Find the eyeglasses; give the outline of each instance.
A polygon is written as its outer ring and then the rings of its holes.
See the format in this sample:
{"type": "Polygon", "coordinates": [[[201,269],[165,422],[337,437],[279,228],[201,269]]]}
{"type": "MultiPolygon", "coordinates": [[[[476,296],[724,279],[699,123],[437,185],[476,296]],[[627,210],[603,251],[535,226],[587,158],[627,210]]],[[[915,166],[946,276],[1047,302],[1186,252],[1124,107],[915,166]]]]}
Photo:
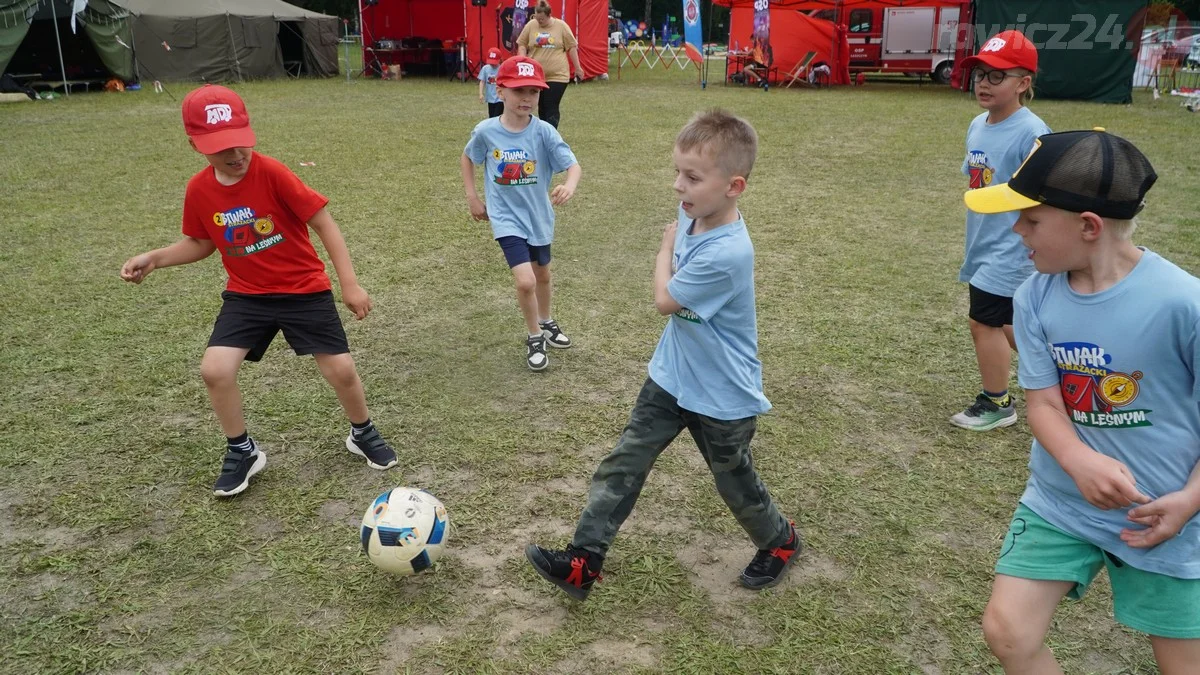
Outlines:
{"type": "Polygon", "coordinates": [[[990,84],[995,85],[1001,84],[1005,78],[1010,77],[1019,78],[1025,75],[1011,74],[1002,70],[983,71],[985,70],[978,68],[972,72],[972,79],[974,83],[980,83],[986,78],[990,84]]]}

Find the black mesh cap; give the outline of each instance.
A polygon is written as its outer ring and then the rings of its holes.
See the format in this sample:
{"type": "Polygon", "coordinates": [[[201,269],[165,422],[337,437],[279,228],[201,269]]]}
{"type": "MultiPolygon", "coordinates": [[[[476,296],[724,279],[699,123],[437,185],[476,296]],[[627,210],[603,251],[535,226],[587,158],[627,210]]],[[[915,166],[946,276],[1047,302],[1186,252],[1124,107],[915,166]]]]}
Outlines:
{"type": "Polygon", "coordinates": [[[1041,203],[1077,213],[1092,212],[1102,217],[1125,220],[1132,218],[1143,209],[1145,195],[1158,178],[1147,158],[1131,142],[1098,128],[1090,131],[1073,131],[1048,134],[1040,137],[1033,151],[1007,184],[972,191],[966,194],[967,205],[974,211],[989,213],[1026,208],[1041,203]]]}

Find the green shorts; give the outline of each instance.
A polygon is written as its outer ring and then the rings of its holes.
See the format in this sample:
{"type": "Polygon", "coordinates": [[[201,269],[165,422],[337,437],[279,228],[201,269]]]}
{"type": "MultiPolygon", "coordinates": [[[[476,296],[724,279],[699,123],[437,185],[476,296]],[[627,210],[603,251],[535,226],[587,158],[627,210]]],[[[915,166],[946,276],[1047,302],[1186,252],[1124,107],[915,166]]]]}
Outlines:
{"type": "Polygon", "coordinates": [[[1067,596],[1079,600],[1102,567],[1107,567],[1112,588],[1115,619],[1121,624],[1153,636],[1181,639],[1200,639],[1200,579],[1182,579],[1136,569],[1094,545],[1061,530],[1045,520],[1023,504],[1019,504],[1003,542],[995,570],[999,574],[1023,579],[1074,582],[1075,586],[1067,596]]]}

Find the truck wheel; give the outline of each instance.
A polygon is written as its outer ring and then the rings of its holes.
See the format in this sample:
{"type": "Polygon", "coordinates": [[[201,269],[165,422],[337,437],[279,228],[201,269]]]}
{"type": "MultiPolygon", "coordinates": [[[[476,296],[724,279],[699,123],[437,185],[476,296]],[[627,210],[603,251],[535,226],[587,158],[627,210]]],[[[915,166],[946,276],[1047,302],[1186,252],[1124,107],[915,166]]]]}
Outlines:
{"type": "Polygon", "coordinates": [[[948,61],[944,61],[937,66],[931,74],[933,81],[939,84],[949,84],[954,62],[948,61]]]}

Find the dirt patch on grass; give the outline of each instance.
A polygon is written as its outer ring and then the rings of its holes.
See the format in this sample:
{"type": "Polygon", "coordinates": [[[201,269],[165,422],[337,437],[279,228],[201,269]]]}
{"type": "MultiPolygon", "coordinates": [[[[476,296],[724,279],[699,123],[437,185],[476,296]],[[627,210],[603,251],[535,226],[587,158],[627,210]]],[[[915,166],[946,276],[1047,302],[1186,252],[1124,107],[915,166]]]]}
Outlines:
{"type": "Polygon", "coordinates": [[[351,527],[357,527],[361,524],[362,514],[357,511],[356,507],[343,500],[334,500],[323,503],[318,511],[319,517],[330,522],[342,524],[351,527]]]}
{"type": "Polygon", "coordinates": [[[405,668],[409,661],[412,654],[419,648],[446,640],[453,636],[454,632],[451,628],[429,624],[415,627],[399,626],[393,629],[384,643],[383,650],[384,657],[377,670],[380,673],[395,673],[405,668]]]}

